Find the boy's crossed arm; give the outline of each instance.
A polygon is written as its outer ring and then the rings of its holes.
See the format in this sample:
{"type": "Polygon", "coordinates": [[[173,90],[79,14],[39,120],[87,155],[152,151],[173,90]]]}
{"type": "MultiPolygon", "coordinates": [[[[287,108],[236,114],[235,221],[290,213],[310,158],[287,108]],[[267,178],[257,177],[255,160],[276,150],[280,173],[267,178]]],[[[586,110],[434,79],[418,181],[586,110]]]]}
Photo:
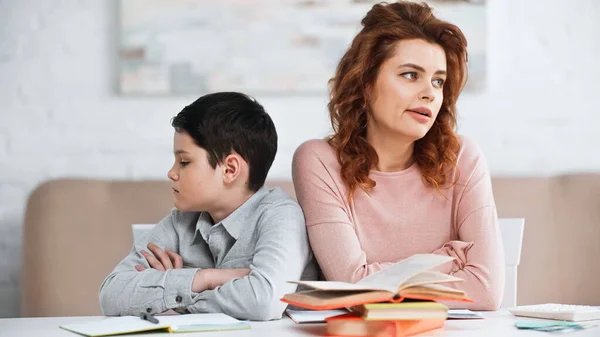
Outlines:
{"type": "MultiPolygon", "coordinates": [[[[158,313],[173,309],[180,308],[186,306],[183,302],[186,296],[191,301],[191,282],[199,268],[188,268],[172,269],[162,268],[163,270],[152,268],[145,257],[149,255],[145,249],[151,250],[140,242],[136,242],[132,250],[115,268],[106,278],[101,285],[99,294],[101,307],[104,314],[109,316],[126,315],[138,315],[142,312],[153,313],[158,313]],[[147,270],[141,272],[137,270],[140,266],[147,270]]],[[[156,248],[161,247],[167,251],[173,252],[179,247],[178,236],[175,227],[177,223],[177,210],[164,218],[154,227],[150,233],[149,239],[156,248]]]]}
{"type": "MultiPolygon", "coordinates": [[[[185,308],[191,313],[214,312],[221,312],[240,319],[259,320],[263,321],[281,318],[287,305],[280,301],[284,294],[295,291],[297,285],[286,282],[292,280],[299,280],[311,257],[302,210],[295,202],[286,202],[273,207],[262,216],[255,230],[257,239],[248,276],[233,279],[212,290],[207,290],[194,295],[194,303],[185,308]]],[[[214,270],[216,274],[223,270],[214,270]]],[[[227,278],[225,274],[220,276],[227,278]]]]}
{"type": "Polygon", "coordinates": [[[175,218],[174,213],[157,224],[151,233],[150,238],[154,243],[144,247],[135,247],[105,280],[100,288],[100,300],[103,312],[107,315],[137,315],[142,312],[158,313],[173,309],[177,311],[186,310],[192,313],[209,312],[222,312],[237,318],[255,320],[279,319],[287,305],[279,300],[284,294],[295,290],[296,285],[287,283],[288,280],[299,280],[310,258],[310,249],[308,244],[302,211],[297,204],[285,202],[265,213],[256,228],[258,238],[254,251],[250,269],[183,268],[182,257],[175,253],[179,243],[174,226],[175,218]]]}
{"type": "MultiPolygon", "coordinates": [[[[200,293],[205,290],[211,290],[228,282],[236,278],[240,278],[246,276],[250,273],[250,269],[246,268],[240,269],[218,269],[210,268],[208,269],[201,269],[197,271],[192,282],[192,292],[200,293]]],[[[151,254],[142,249],[141,253],[146,259],[151,268],[161,271],[165,271],[171,269],[179,269],[183,268],[183,260],[181,256],[168,248],[164,250],[151,242],[148,247],[152,254],[151,254]]],[[[146,270],[144,266],[136,264],[135,269],[140,272],[146,270]]]]}
{"type": "Polygon", "coordinates": [[[183,268],[183,258],[174,251],[178,245],[178,236],[175,229],[177,222],[177,213],[173,212],[154,227],[150,235],[151,243],[146,247],[137,245],[104,281],[100,290],[100,301],[103,312],[107,315],[137,315],[143,312],[158,313],[173,309],[184,309],[193,302],[193,294],[212,289],[236,278],[243,277],[249,274],[250,269],[243,269],[183,268]]]}

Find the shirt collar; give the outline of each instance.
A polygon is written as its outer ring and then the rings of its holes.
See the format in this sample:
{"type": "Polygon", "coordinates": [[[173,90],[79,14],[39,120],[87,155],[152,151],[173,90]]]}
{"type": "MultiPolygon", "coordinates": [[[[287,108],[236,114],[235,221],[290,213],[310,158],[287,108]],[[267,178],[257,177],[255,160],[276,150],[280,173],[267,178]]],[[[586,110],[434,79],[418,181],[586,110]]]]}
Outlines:
{"type": "Polygon", "coordinates": [[[202,237],[204,241],[208,242],[208,236],[211,229],[213,225],[213,222],[211,217],[208,212],[201,212],[196,225],[196,231],[194,236],[194,240],[195,238],[199,232],[202,237]]]}
{"type": "Polygon", "coordinates": [[[263,186],[256,192],[245,202],[224,219],[221,222],[229,234],[236,240],[238,239],[243,229],[247,227],[246,224],[251,215],[255,213],[264,196],[269,193],[268,189],[263,186]]]}
{"type": "MultiPolygon", "coordinates": [[[[241,205],[228,216],[220,222],[230,235],[236,240],[238,239],[242,231],[246,226],[249,216],[255,213],[261,201],[269,191],[266,187],[263,186],[241,205]]],[[[201,212],[200,216],[197,222],[196,227],[197,232],[199,231],[203,239],[208,243],[208,235],[213,225],[212,219],[208,213],[209,212],[201,212]]]]}

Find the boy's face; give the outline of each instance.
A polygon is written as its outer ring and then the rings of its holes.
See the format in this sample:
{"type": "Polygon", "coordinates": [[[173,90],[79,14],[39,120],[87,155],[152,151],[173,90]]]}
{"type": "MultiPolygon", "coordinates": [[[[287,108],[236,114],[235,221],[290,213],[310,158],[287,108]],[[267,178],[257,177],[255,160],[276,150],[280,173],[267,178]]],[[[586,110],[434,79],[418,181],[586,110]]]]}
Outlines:
{"type": "Polygon", "coordinates": [[[220,193],[223,189],[223,182],[220,164],[213,169],[209,163],[206,150],[198,146],[190,136],[185,132],[174,132],[174,149],[175,161],[173,167],[168,171],[168,176],[172,183],[175,207],[182,211],[210,211],[219,199],[220,193]]]}

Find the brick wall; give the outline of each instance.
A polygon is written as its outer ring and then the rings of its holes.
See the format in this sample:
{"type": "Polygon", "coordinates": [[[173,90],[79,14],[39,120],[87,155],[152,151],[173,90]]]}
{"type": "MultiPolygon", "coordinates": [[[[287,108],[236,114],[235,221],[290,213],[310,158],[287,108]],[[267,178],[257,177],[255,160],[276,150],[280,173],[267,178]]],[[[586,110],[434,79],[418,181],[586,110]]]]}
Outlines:
{"type": "MultiPolygon", "coordinates": [[[[0,317],[18,316],[22,218],[27,195],[43,180],[66,176],[127,179],[164,178],[171,163],[172,130],[169,124],[170,118],[195,97],[163,98],[128,98],[115,95],[116,1],[94,0],[16,1],[0,0],[0,317]]],[[[464,95],[459,104],[460,132],[476,139],[486,152],[493,175],[533,175],[600,170],[599,140],[600,110],[596,104],[600,87],[600,2],[595,0],[488,0],[488,91],[484,94],[464,95]]],[[[289,178],[291,157],[295,148],[304,140],[324,136],[330,129],[325,110],[326,97],[259,97],[272,116],[280,134],[280,150],[271,172],[271,178],[289,178]]]]}

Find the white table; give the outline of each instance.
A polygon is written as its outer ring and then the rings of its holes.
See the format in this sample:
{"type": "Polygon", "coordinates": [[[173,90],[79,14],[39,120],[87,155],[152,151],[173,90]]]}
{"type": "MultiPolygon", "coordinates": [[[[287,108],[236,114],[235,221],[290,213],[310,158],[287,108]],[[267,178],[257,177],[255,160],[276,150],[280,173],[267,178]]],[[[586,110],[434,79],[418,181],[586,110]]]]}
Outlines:
{"type": "MultiPolygon", "coordinates": [[[[487,336],[491,337],[520,336],[552,336],[553,334],[535,331],[519,330],[513,326],[515,321],[528,319],[514,317],[504,309],[496,312],[482,312],[486,319],[480,320],[448,320],[443,328],[418,335],[423,337],[430,336],[487,336]]],[[[47,337],[76,337],[80,335],[58,328],[60,324],[79,323],[103,319],[103,317],[54,317],[50,318],[18,318],[0,319],[0,337],[28,337],[32,336],[47,337]]],[[[325,330],[325,324],[296,324],[286,317],[280,320],[267,322],[251,322],[252,330],[247,330],[174,334],[170,335],[175,337],[182,336],[224,337],[228,336],[241,337],[277,336],[286,337],[309,336],[324,336],[325,330]]],[[[588,323],[599,325],[589,329],[568,333],[569,336],[580,337],[600,337],[600,321],[593,321],[588,323]]],[[[153,333],[151,334],[136,334],[135,337],[149,336],[150,337],[169,336],[169,333],[153,333]]]]}

